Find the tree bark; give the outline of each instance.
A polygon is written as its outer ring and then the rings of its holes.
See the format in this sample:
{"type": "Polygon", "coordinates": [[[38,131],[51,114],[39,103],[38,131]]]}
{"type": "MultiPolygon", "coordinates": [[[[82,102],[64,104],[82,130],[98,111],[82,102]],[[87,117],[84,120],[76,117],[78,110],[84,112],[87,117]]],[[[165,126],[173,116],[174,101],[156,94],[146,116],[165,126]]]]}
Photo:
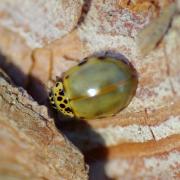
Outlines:
{"type": "MultiPolygon", "coordinates": [[[[63,120],[60,116],[56,124],[77,147],[81,149],[84,154],[87,161],[90,165],[90,178],[95,179],[111,178],[118,179],[178,179],[180,175],[179,167],[180,165],[180,116],[180,63],[179,59],[180,43],[179,37],[180,33],[180,26],[179,1],[167,0],[144,1],[138,0],[134,1],[120,0],[87,0],[82,4],[75,0],[71,7],[73,11],[79,18],[75,18],[73,22],[65,18],[61,19],[63,24],[69,23],[72,28],[62,35],[58,35],[51,39],[54,27],[51,26],[60,19],[51,15],[53,8],[48,8],[44,12],[39,5],[39,10],[43,14],[32,13],[33,18],[25,19],[20,19],[16,15],[20,12],[29,17],[27,12],[22,11],[27,4],[17,0],[9,6],[8,1],[2,1],[0,4],[0,10],[1,14],[0,21],[0,50],[7,60],[1,61],[1,66],[13,79],[16,84],[21,85],[41,104],[45,104],[49,88],[55,84],[56,78],[61,76],[67,69],[75,65],[84,58],[93,54],[106,54],[114,56],[126,57],[135,68],[138,74],[139,80],[138,88],[136,94],[131,103],[128,107],[113,117],[86,121],[73,121],[63,120]],[[35,29],[42,29],[46,23],[45,15],[47,14],[52,18],[52,22],[47,27],[46,31],[40,31],[38,35],[32,28],[25,28],[34,26],[35,29]],[[35,17],[40,18],[42,23],[38,24],[33,21],[35,17]],[[48,41],[44,40],[49,36],[48,41]]],[[[61,4],[62,12],[66,12],[67,7],[61,4]]],[[[47,2],[47,6],[53,7],[53,4],[47,2]]],[[[28,4],[30,10],[35,5],[28,4]]],[[[60,28],[57,29],[64,32],[64,27],[60,28]]],[[[36,2],[43,2],[43,0],[39,0],[36,2]]],[[[61,3],[64,1],[57,1],[61,3]]]]}
{"type": "Polygon", "coordinates": [[[87,179],[87,171],[85,168],[83,157],[77,149],[61,134],[56,129],[52,119],[48,117],[47,108],[43,106],[39,106],[26,92],[25,89],[13,87],[3,78],[1,70],[0,81],[0,125],[1,129],[0,134],[0,179],[74,179],[87,179]]]}

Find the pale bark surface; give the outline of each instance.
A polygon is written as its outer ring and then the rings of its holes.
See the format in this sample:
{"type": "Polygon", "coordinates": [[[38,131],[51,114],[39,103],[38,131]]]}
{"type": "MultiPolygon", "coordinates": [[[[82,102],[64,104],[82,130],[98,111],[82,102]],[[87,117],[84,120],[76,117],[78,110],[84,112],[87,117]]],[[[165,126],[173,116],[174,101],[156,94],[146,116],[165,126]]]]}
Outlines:
{"type": "MultiPolygon", "coordinates": [[[[12,16],[1,16],[0,21],[0,46],[1,52],[6,56],[6,61],[1,61],[1,65],[14,79],[16,83],[22,85],[42,104],[46,100],[48,88],[54,85],[57,76],[61,76],[64,71],[75,65],[84,58],[90,55],[98,53],[104,54],[107,50],[110,55],[125,56],[136,69],[139,77],[139,82],[136,95],[130,105],[125,109],[114,117],[101,119],[96,119],[86,122],[62,122],[60,117],[60,127],[73,142],[84,152],[86,157],[92,163],[91,173],[91,177],[101,178],[106,176],[117,179],[140,179],[146,177],[146,179],[178,179],[180,175],[179,167],[180,165],[180,104],[180,60],[179,56],[180,48],[180,16],[178,8],[180,1],[166,0],[144,1],[138,0],[134,1],[120,0],[86,0],[79,23],[75,22],[76,25],[72,31],[63,36],[55,37],[55,41],[45,41],[36,48],[38,43],[42,42],[44,34],[37,35],[38,38],[32,40],[33,30],[22,32],[18,31],[16,26],[7,24],[9,21],[16,22],[17,20],[12,18],[14,11],[11,12],[12,16]],[[99,160],[94,164],[94,159],[99,160]],[[15,71],[19,75],[14,76],[15,71]]],[[[8,14],[10,10],[7,6],[2,10],[6,1],[0,2],[0,9],[3,13],[8,14]]],[[[24,29],[27,25],[25,19],[20,19],[20,28],[24,29]]],[[[65,17],[64,22],[72,24],[65,17]]],[[[51,12],[50,8],[47,12],[51,12]]],[[[53,21],[57,21],[56,17],[53,21]]],[[[34,23],[30,21],[28,24],[34,23]]]]}
{"type": "Polygon", "coordinates": [[[83,3],[83,0],[63,0],[59,1],[55,0],[37,0],[39,1],[33,0],[29,1],[19,0],[11,1],[13,0],[1,0],[0,10],[1,20],[1,25],[10,29],[18,33],[27,40],[28,45],[36,47],[40,47],[45,44],[49,43],[58,38],[63,36],[72,30],[77,24],[80,16],[83,3]]]}

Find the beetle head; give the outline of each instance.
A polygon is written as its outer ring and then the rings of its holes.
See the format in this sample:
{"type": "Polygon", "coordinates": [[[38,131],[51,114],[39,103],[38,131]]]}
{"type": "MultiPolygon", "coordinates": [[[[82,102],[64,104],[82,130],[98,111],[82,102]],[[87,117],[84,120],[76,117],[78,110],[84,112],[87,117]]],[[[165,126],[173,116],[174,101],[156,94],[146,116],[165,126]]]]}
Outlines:
{"type": "Polygon", "coordinates": [[[55,87],[53,87],[49,96],[50,102],[52,106],[52,107],[56,109],[62,113],[67,116],[74,117],[74,115],[71,107],[70,104],[68,97],[66,96],[66,92],[64,90],[63,83],[64,82],[60,81],[58,82],[57,82],[55,87]]]}

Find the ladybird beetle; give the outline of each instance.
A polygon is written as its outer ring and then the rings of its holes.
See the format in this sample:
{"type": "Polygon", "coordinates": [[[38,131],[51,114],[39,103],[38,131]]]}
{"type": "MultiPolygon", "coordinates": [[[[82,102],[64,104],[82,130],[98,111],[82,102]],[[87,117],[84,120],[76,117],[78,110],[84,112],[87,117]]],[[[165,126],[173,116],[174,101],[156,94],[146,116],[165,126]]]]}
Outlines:
{"type": "Polygon", "coordinates": [[[115,114],[127,106],[130,102],[136,91],[138,81],[135,69],[129,64],[122,60],[120,60],[110,57],[89,57],[77,65],[71,68],[63,74],[63,76],[60,82],[57,82],[55,87],[53,87],[49,97],[51,103],[54,108],[66,115],[71,117],[75,117],[81,119],[89,119],[105,117],[111,116],[115,114]]]}

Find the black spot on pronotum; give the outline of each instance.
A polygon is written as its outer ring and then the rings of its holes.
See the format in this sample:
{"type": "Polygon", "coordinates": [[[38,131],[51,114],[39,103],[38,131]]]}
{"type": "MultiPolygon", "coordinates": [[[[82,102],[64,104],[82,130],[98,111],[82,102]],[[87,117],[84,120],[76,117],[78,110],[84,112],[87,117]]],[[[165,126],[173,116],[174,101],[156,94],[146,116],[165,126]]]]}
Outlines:
{"type": "Polygon", "coordinates": [[[56,109],[57,108],[55,104],[53,102],[52,107],[56,109]]]}
{"type": "Polygon", "coordinates": [[[78,66],[80,66],[86,63],[87,61],[85,58],[83,61],[78,64],[78,66]]]}
{"type": "Polygon", "coordinates": [[[66,104],[69,102],[65,99],[64,102],[66,104]]]}
{"type": "Polygon", "coordinates": [[[62,90],[61,92],[60,90],[59,95],[64,96],[64,92],[62,90]]]}
{"type": "Polygon", "coordinates": [[[56,83],[56,87],[60,86],[59,85],[59,83],[56,83]]]}
{"type": "Polygon", "coordinates": [[[66,109],[65,107],[65,111],[70,112],[72,112],[71,108],[67,107],[66,109]]]}
{"type": "Polygon", "coordinates": [[[58,96],[57,99],[58,101],[62,101],[63,98],[60,96],[58,96]]]}
{"type": "Polygon", "coordinates": [[[59,88],[59,92],[63,91],[63,89],[59,88]]]}
{"type": "Polygon", "coordinates": [[[65,105],[63,104],[58,105],[62,108],[65,108],[65,105]]]}
{"type": "Polygon", "coordinates": [[[49,94],[50,99],[52,96],[53,96],[51,91],[49,94]]]}

